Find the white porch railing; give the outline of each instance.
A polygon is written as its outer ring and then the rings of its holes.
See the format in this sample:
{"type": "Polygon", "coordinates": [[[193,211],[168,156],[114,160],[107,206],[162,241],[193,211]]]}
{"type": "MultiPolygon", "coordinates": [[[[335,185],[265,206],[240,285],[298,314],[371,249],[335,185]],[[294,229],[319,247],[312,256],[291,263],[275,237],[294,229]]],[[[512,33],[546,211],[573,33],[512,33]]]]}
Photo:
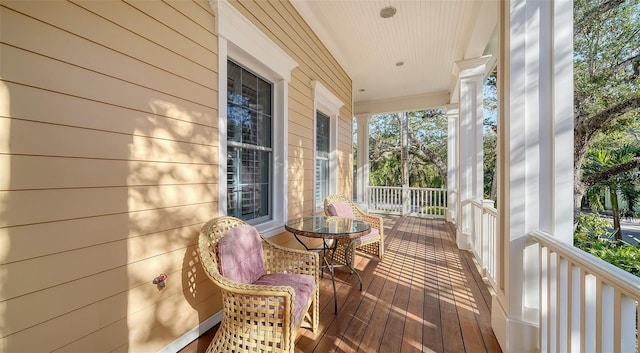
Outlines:
{"type": "Polygon", "coordinates": [[[400,214],[421,217],[431,217],[444,218],[446,214],[447,204],[447,190],[438,188],[412,188],[394,187],[368,186],[368,212],[377,213],[400,214]]]}
{"type": "Polygon", "coordinates": [[[636,332],[637,322],[637,306],[640,299],[640,278],[637,277],[583,251],[541,232],[534,232],[529,235],[529,246],[538,246],[539,272],[540,315],[539,319],[540,335],[539,340],[541,352],[636,352],[638,343],[636,332]]]}
{"type": "MultiPolygon", "coordinates": [[[[637,312],[640,299],[640,278],[626,272],[569,244],[564,243],[547,234],[540,232],[532,232],[528,237],[527,254],[536,253],[538,267],[526,269],[525,281],[532,280],[537,283],[523,284],[528,288],[538,288],[539,322],[539,342],[540,352],[637,352],[638,343],[637,330],[637,312]],[[538,251],[531,249],[535,245],[538,251]]],[[[472,200],[473,233],[471,237],[473,252],[482,273],[494,290],[498,292],[497,280],[499,276],[499,241],[497,225],[497,210],[486,203],[472,200]]]]}
{"type": "Polygon", "coordinates": [[[494,201],[490,200],[481,201],[471,201],[473,218],[472,251],[477,260],[481,273],[490,283],[494,289],[497,288],[497,278],[499,278],[498,267],[498,262],[497,211],[494,207],[494,201]]]}

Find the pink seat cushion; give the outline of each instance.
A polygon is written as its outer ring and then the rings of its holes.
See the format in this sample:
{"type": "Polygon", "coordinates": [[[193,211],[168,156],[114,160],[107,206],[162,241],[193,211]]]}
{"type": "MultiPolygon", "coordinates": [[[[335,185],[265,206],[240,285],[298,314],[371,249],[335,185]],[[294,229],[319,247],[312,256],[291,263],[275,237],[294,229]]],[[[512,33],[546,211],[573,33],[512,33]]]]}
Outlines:
{"type": "Polygon", "coordinates": [[[359,238],[358,241],[361,243],[367,243],[376,239],[379,237],[379,230],[375,228],[371,228],[371,229],[370,233],[359,238]]]}
{"type": "Polygon", "coordinates": [[[253,283],[264,275],[264,260],[262,244],[262,240],[259,234],[255,228],[249,225],[241,225],[231,229],[226,232],[218,244],[218,257],[221,274],[227,278],[234,281],[248,284],[253,283]]]}
{"type": "Polygon", "coordinates": [[[267,274],[258,279],[254,284],[278,286],[288,286],[293,288],[295,292],[294,313],[294,322],[298,322],[303,312],[302,312],[313,292],[315,287],[315,279],[312,275],[298,274],[277,273],[275,274],[267,274]]]}
{"type": "Polygon", "coordinates": [[[356,219],[356,217],[353,212],[352,208],[350,204],[345,202],[335,202],[328,205],[327,210],[330,216],[334,216],[347,218],[356,219]]]}

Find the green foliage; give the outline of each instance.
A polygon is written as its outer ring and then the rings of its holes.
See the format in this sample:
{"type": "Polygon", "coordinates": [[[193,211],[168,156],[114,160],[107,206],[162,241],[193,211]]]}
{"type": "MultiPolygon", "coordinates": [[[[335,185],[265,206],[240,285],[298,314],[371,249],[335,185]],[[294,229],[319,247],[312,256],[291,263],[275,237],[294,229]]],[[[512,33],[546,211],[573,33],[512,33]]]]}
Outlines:
{"type": "Polygon", "coordinates": [[[611,235],[607,228],[611,226],[608,221],[601,219],[598,215],[592,214],[584,214],[579,217],[577,228],[574,237],[574,245],[579,248],[634,275],[640,276],[640,249],[623,242],[612,240],[611,235]]]}
{"type": "Polygon", "coordinates": [[[611,226],[608,221],[603,219],[596,214],[581,214],[578,220],[576,230],[575,232],[576,236],[582,236],[592,238],[597,238],[602,237],[609,238],[611,234],[607,229],[611,226]]]}
{"type": "Polygon", "coordinates": [[[442,216],[446,215],[447,208],[446,207],[438,206],[425,206],[427,207],[423,207],[423,213],[430,215],[438,215],[442,216]]]}
{"type": "Polygon", "coordinates": [[[495,171],[497,167],[497,135],[495,131],[491,129],[486,129],[484,133],[483,144],[483,158],[484,170],[483,168],[484,176],[484,197],[488,199],[496,200],[496,193],[494,179],[496,175],[495,171]]]}
{"type": "MultiPolygon", "coordinates": [[[[575,91],[580,104],[580,109],[585,112],[594,113],[616,104],[626,97],[636,95],[640,87],[640,76],[638,72],[640,43],[640,0],[626,0],[612,6],[605,0],[574,0],[575,31],[574,42],[574,69],[575,91]]],[[[613,129],[617,128],[616,124],[609,124],[608,128],[613,129]]]]}

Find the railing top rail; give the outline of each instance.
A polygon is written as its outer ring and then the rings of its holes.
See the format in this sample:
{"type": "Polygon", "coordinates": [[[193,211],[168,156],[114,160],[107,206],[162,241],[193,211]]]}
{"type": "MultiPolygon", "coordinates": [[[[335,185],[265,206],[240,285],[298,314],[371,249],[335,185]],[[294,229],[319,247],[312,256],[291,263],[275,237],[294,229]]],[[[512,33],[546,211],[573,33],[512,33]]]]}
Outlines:
{"type": "Polygon", "coordinates": [[[486,207],[486,205],[483,209],[484,212],[492,215],[496,217],[497,217],[497,209],[493,207],[486,207]]]}
{"type": "Polygon", "coordinates": [[[558,253],[563,257],[569,259],[569,261],[582,267],[586,272],[594,275],[607,284],[617,288],[630,297],[640,301],[640,278],[629,273],[601,259],[591,255],[571,245],[559,241],[548,234],[540,231],[534,231],[529,234],[529,243],[536,242],[558,253]]]}
{"type": "MultiPolygon", "coordinates": [[[[434,188],[414,187],[410,187],[407,189],[414,190],[423,190],[442,191],[447,191],[447,189],[445,188],[434,188]]],[[[391,189],[401,189],[404,187],[400,186],[372,186],[370,185],[367,187],[372,188],[391,189]]]]}

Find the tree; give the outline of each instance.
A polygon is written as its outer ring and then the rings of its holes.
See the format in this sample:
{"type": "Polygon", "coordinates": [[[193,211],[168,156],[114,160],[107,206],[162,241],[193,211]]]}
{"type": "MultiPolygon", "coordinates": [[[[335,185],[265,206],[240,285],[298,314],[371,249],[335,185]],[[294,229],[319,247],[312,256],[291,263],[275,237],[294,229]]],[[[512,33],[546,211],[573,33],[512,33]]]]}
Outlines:
{"type": "Polygon", "coordinates": [[[410,175],[415,175],[420,184],[429,184],[440,187],[444,185],[447,178],[447,141],[448,137],[447,132],[447,119],[445,111],[441,109],[431,109],[433,110],[420,111],[408,113],[409,119],[409,126],[408,130],[410,149],[410,154],[414,157],[409,163],[410,175]],[[439,180],[433,173],[433,168],[436,169],[439,175],[439,180]]]}
{"type": "Polygon", "coordinates": [[[399,163],[400,157],[399,151],[400,141],[400,129],[399,122],[393,114],[373,116],[369,121],[369,152],[370,174],[370,184],[374,186],[394,186],[401,185],[401,171],[399,163]]]}
{"type": "MultiPolygon", "coordinates": [[[[634,213],[635,204],[640,195],[634,186],[634,182],[637,173],[627,171],[618,174],[606,180],[601,181],[595,184],[588,192],[590,205],[591,204],[598,208],[603,208],[600,199],[603,194],[607,193],[611,200],[614,235],[617,240],[621,240],[621,229],[620,225],[621,209],[619,203],[620,198],[626,201],[627,209],[630,213],[634,213]]],[[[622,165],[634,158],[636,148],[632,146],[623,146],[621,149],[609,150],[592,148],[587,157],[585,165],[583,167],[583,174],[588,178],[591,174],[598,173],[603,170],[611,169],[611,166],[622,165]]]]}
{"type": "Polygon", "coordinates": [[[497,88],[497,69],[495,68],[488,77],[483,86],[483,112],[484,118],[483,145],[484,197],[493,200],[497,200],[497,113],[498,109],[497,88]]]}
{"type": "MultiPolygon", "coordinates": [[[[441,187],[445,184],[447,169],[446,165],[447,149],[447,126],[446,115],[442,109],[406,113],[408,120],[409,153],[408,164],[410,186],[419,187],[441,187]]],[[[402,185],[402,176],[400,132],[401,127],[399,115],[394,113],[372,117],[369,122],[370,138],[370,185],[390,185],[397,186],[402,185]]]]}
{"type": "Polygon", "coordinates": [[[587,172],[583,167],[590,148],[604,135],[618,131],[640,118],[640,0],[574,0],[574,91],[574,205],[576,220],[579,213],[582,199],[587,190],[620,175],[636,169],[640,164],[640,157],[637,153],[631,158],[607,166],[598,171],[587,172]]]}

